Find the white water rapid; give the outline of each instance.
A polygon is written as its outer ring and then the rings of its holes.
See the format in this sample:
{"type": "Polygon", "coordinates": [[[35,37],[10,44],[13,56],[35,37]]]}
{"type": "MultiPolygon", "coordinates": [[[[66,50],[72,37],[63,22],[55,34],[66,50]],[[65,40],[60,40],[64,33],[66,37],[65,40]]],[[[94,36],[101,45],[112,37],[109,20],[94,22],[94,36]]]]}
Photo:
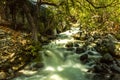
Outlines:
{"type": "Polygon", "coordinates": [[[73,51],[70,51],[66,50],[65,45],[68,42],[74,42],[74,38],[73,40],[72,35],[78,32],[79,32],[79,28],[72,28],[72,29],[67,31],[60,34],[59,34],[57,39],[52,41],[47,45],[43,46],[44,50],[39,52],[42,53],[43,58],[44,68],[41,69],[37,71],[29,71],[31,70],[27,71],[23,70],[22,73],[30,76],[22,76],[12,79],[15,80],[91,80],[87,77],[88,73],[87,70],[88,66],[87,65],[83,65],[78,58],[79,58],[80,54],[76,54],[75,52],[75,48],[73,51]]]}

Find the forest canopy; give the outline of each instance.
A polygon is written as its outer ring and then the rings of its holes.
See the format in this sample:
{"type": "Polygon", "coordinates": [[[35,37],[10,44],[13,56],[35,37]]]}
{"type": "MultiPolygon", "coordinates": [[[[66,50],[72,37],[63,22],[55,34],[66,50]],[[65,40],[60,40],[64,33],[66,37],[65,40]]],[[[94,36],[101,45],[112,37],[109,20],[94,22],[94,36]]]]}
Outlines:
{"type": "Polygon", "coordinates": [[[48,32],[50,31],[50,35],[51,34],[55,34],[64,30],[69,29],[72,23],[77,23],[77,22],[81,25],[92,27],[103,27],[114,26],[115,24],[119,25],[118,24],[120,20],[119,18],[120,10],[119,11],[120,4],[119,6],[120,1],[118,0],[1,0],[0,3],[0,11],[1,25],[5,24],[9,25],[8,24],[12,25],[12,28],[18,29],[22,28],[27,29],[27,30],[32,32],[32,38],[36,41],[38,41],[38,37],[39,37],[43,34],[49,34],[48,32]],[[4,22],[8,21],[7,22],[7,23],[4,22]],[[97,25],[99,26],[96,26],[97,25]],[[23,26],[25,27],[22,27],[23,26]],[[52,29],[54,30],[51,30],[52,29]]]}

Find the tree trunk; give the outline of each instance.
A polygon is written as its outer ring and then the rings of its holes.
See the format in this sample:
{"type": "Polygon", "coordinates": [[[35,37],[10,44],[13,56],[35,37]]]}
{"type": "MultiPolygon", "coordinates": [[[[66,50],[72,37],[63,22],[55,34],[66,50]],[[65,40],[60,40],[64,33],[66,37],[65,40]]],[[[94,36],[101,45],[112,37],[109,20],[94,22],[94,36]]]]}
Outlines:
{"type": "Polygon", "coordinates": [[[5,16],[5,20],[8,21],[9,21],[10,17],[8,7],[9,9],[8,3],[7,1],[4,8],[5,16]]]}
{"type": "Polygon", "coordinates": [[[28,8],[27,4],[24,4],[23,7],[25,13],[28,21],[32,28],[32,37],[35,42],[38,42],[38,33],[36,25],[34,19],[31,14],[30,11],[29,6],[28,8]]]}

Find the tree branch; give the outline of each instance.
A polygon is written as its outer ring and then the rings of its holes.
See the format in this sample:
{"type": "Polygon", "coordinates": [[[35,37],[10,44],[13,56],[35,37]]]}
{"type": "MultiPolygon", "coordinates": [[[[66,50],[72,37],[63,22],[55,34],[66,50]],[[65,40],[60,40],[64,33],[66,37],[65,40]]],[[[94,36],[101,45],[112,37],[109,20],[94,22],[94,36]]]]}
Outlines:
{"type": "Polygon", "coordinates": [[[90,5],[97,9],[102,8],[106,8],[110,6],[114,3],[115,0],[114,0],[109,4],[102,6],[95,6],[90,0],[86,0],[90,5]]]}

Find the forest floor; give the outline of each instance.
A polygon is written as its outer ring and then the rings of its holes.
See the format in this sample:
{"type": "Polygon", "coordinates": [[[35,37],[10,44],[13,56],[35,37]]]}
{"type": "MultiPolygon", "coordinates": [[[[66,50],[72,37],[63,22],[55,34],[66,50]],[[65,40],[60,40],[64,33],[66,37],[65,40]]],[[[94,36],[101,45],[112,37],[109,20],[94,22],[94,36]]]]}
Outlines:
{"type": "Polygon", "coordinates": [[[23,50],[25,50],[26,47],[31,44],[29,38],[30,40],[30,35],[26,33],[24,33],[20,31],[16,31],[7,27],[3,26],[0,26],[0,80],[2,79],[5,80],[3,79],[8,79],[15,76],[15,72],[19,71],[21,69],[32,59],[32,55],[26,54],[26,50],[24,53],[23,50]]]}

